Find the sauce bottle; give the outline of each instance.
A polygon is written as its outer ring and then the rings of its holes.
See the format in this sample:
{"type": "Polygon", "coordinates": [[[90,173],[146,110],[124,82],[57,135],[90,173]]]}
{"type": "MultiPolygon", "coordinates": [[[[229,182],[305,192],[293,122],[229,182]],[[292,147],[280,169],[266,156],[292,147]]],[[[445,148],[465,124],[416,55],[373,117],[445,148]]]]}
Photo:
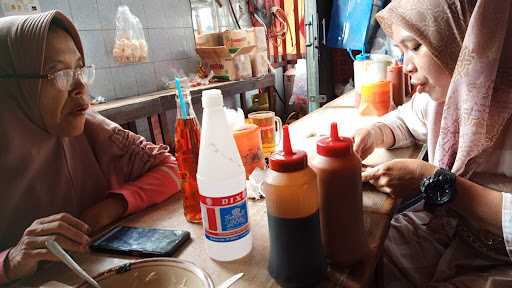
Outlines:
{"type": "Polygon", "coordinates": [[[328,263],[340,267],[356,263],[364,257],[368,251],[367,237],[364,228],[362,205],[361,178],[361,162],[359,158],[353,151],[353,144],[352,139],[338,136],[337,123],[332,123],[330,137],[325,137],[317,141],[317,151],[318,155],[312,162],[312,167],[318,176],[318,188],[320,196],[320,215],[322,238],[328,263]]]}
{"type": "Polygon", "coordinates": [[[395,60],[393,64],[387,67],[387,80],[391,81],[392,85],[392,98],[394,106],[397,107],[404,103],[405,95],[405,88],[403,72],[403,67],[395,60]]]}
{"type": "Polygon", "coordinates": [[[270,168],[263,183],[262,188],[266,196],[266,200],[270,242],[270,254],[268,268],[270,274],[282,287],[310,287],[320,282],[326,270],[326,266],[321,242],[319,216],[319,201],[316,182],[316,176],[313,170],[307,164],[307,154],[303,151],[293,151],[290,143],[288,127],[283,126],[283,151],[277,152],[271,155],[269,161],[270,168]]]}

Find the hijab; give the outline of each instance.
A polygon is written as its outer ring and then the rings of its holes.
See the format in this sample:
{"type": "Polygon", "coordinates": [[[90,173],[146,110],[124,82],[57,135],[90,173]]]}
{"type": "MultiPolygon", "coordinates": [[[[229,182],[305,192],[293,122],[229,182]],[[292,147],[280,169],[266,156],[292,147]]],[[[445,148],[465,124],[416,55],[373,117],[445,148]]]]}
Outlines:
{"type": "MultiPolygon", "coordinates": [[[[84,133],[75,137],[60,137],[50,134],[44,125],[39,107],[41,83],[41,79],[0,79],[0,181],[1,185],[0,198],[0,251],[16,243],[26,229],[37,219],[62,212],[67,212],[78,217],[84,210],[105,198],[108,192],[125,183],[136,179],[168,155],[166,146],[158,146],[145,142],[143,138],[121,128],[116,124],[91,111],[87,112],[84,133]]],[[[47,38],[50,25],[58,24],[70,35],[84,60],[84,53],[77,29],[65,15],[57,10],[28,16],[16,16],[0,18],[0,75],[9,74],[42,74],[47,38]]]]}
{"type": "Polygon", "coordinates": [[[512,110],[512,32],[510,22],[512,21],[511,0],[393,0],[385,9],[378,13],[376,17],[387,35],[392,35],[392,25],[396,24],[415,36],[431,53],[444,69],[453,74],[445,101],[441,103],[432,102],[428,108],[428,146],[429,160],[438,166],[450,169],[458,175],[470,176],[493,147],[510,117],[512,110]]]}

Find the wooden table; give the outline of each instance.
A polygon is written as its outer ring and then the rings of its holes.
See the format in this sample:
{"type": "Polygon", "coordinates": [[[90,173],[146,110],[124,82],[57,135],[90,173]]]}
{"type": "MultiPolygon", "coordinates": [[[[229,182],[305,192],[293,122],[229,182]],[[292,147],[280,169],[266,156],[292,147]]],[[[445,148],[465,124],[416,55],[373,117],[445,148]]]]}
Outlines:
{"type": "MultiPolygon", "coordinates": [[[[145,227],[174,228],[190,230],[193,239],[174,256],[192,261],[208,272],[217,285],[235,273],[244,272],[245,276],[232,287],[279,287],[267,272],[267,266],[269,247],[266,208],[264,200],[248,200],[249,214],[253,239],[253,251],[247,256],[234,262],[217,262],[209,258],[205,251],[202,226],[186,222],[183,215],[181,194],[177,194],[163,203],[124,220],[124,224],[145,227]]],[[[363,200],[365,227],[368,233],[368,240],[371,251],[370,255],[360,263],[352,267],[339,271],[329,270],[325,280],[320,287],[367,287],[372,279],[375,269],[396,203],[393,198],[376,191],[372,187],[364,186],[363,191],[363,200]]],[[[339,121],[342,134],[347,135],[353,132],[356,128],[373,122],[376,118],[359,117],[354,108],[346,107],[334,107],[328,105],[293,123],[290,127],[293,147],[308,150],[310,158],[314,157],[314,145],[317,139],[323,134],[327,135],[330,121],[339,121]]],[[[22,284],[29,286],[38,286],[53,280],[70,285],[76,284],[80,281],[60,263],[55,263],[43,268],[33,277],[22,284]]],[[[78,262],[84,267],[86,271],[93,275],[103,270],[119,264],[126,263],[134,258],[93,253],[86,255],[77,255],[78,262]]],[[[403,149],[389,150],[377,149],[365,162],[370,165],[396,158],[416,158],[421,156],[422,147],[412,147],[403,149]]]]}

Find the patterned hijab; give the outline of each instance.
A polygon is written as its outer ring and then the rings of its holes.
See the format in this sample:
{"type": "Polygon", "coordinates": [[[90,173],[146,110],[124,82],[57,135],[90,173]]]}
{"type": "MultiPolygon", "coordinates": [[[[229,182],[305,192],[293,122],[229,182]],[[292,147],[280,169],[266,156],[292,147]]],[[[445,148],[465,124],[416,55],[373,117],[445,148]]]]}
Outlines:
{"type": "Polygon", "coordinates": [[[512,0],[394,0],[383,10],[376,15],[377,19],[387,34],[392,35],[391,24],[396,24],[414,35],[421,43],[427,47],[437,61],[453,75],[445,102],[441,103],[432,103],[429,108],[428,127],[428,147],[430,160],[439,166],[451,169],[454,173],[464,176],[471,175],[498,139],[512,112],[512,24],[512,0]]]}
{"type": "MultiPolygon", "coordinates": [[[[166,156],[167,149],[144,142],[143,138],[121,128],[117,125],[92,112],[87,113],[84,131],[82,135],[75,137],[63,138],[52,135],[46,130],[39,108],[41,80],[0,80],[0,181],[2,189],[0,193],[0,251],[16,243],[26,228],[36,219],[63,212],[78,216],[87,208],[104,199],[108,192],[126,182],[135,180],[166,156]]],[[[71,36],[80,53],[84,56],[78,32],[68,18],[58,10],[29,16],[17,16],[0,18],[0,74],[42,74],[48,30],[52,22],[58,22],[71,36]]]]}

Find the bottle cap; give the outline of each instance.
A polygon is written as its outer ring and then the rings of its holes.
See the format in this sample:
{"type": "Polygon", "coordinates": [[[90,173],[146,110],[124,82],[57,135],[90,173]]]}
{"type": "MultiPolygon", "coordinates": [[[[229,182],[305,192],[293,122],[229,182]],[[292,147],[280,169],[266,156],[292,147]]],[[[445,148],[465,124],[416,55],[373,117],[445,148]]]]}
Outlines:
{"type": "Polygon", "coordinates": [[[393,64],[389,66],[387,66],[387,71],[390,72],[398,72],[402,73],[403,67],[401,64],[400,65],[396,59],[394,61],[393,59],[393,64]]]}
{"type": "Polygon", "coordinates": [[[307,168],[307,155],[305,151],[299,150],[293,151],[290,140],[289,134],[288,125],[283,126],[283,151],[281,151],[274,153],[270,156],[269,163],[270,169],[279,172],[292,172],[301,170],[307,168]]]}
{"type": "Polygon", "coordinates": [[[351,138],[344,137],[340,137],[338,133],[337,123],[331,123],[330,137],[325,137],[317,141],[317,153],[322,156],[329,157],[344,157],[351,154],[352,150],[353,142],[351,138]]]}
{"type": "Polygon", "coordinates": [[[370,55],[366,53],[362,52],[364,53],[359,54],[355,57],[356,61],[361,61],[368,60],[370,59],[370,55]]]}
{"type": "Polygon", "coordinates": [[[217,89],[209,89],[211,90],[206,90],[202,92],[202,104],[203,108],[223,107],[223,98],[221,90],[217,89]]]}

